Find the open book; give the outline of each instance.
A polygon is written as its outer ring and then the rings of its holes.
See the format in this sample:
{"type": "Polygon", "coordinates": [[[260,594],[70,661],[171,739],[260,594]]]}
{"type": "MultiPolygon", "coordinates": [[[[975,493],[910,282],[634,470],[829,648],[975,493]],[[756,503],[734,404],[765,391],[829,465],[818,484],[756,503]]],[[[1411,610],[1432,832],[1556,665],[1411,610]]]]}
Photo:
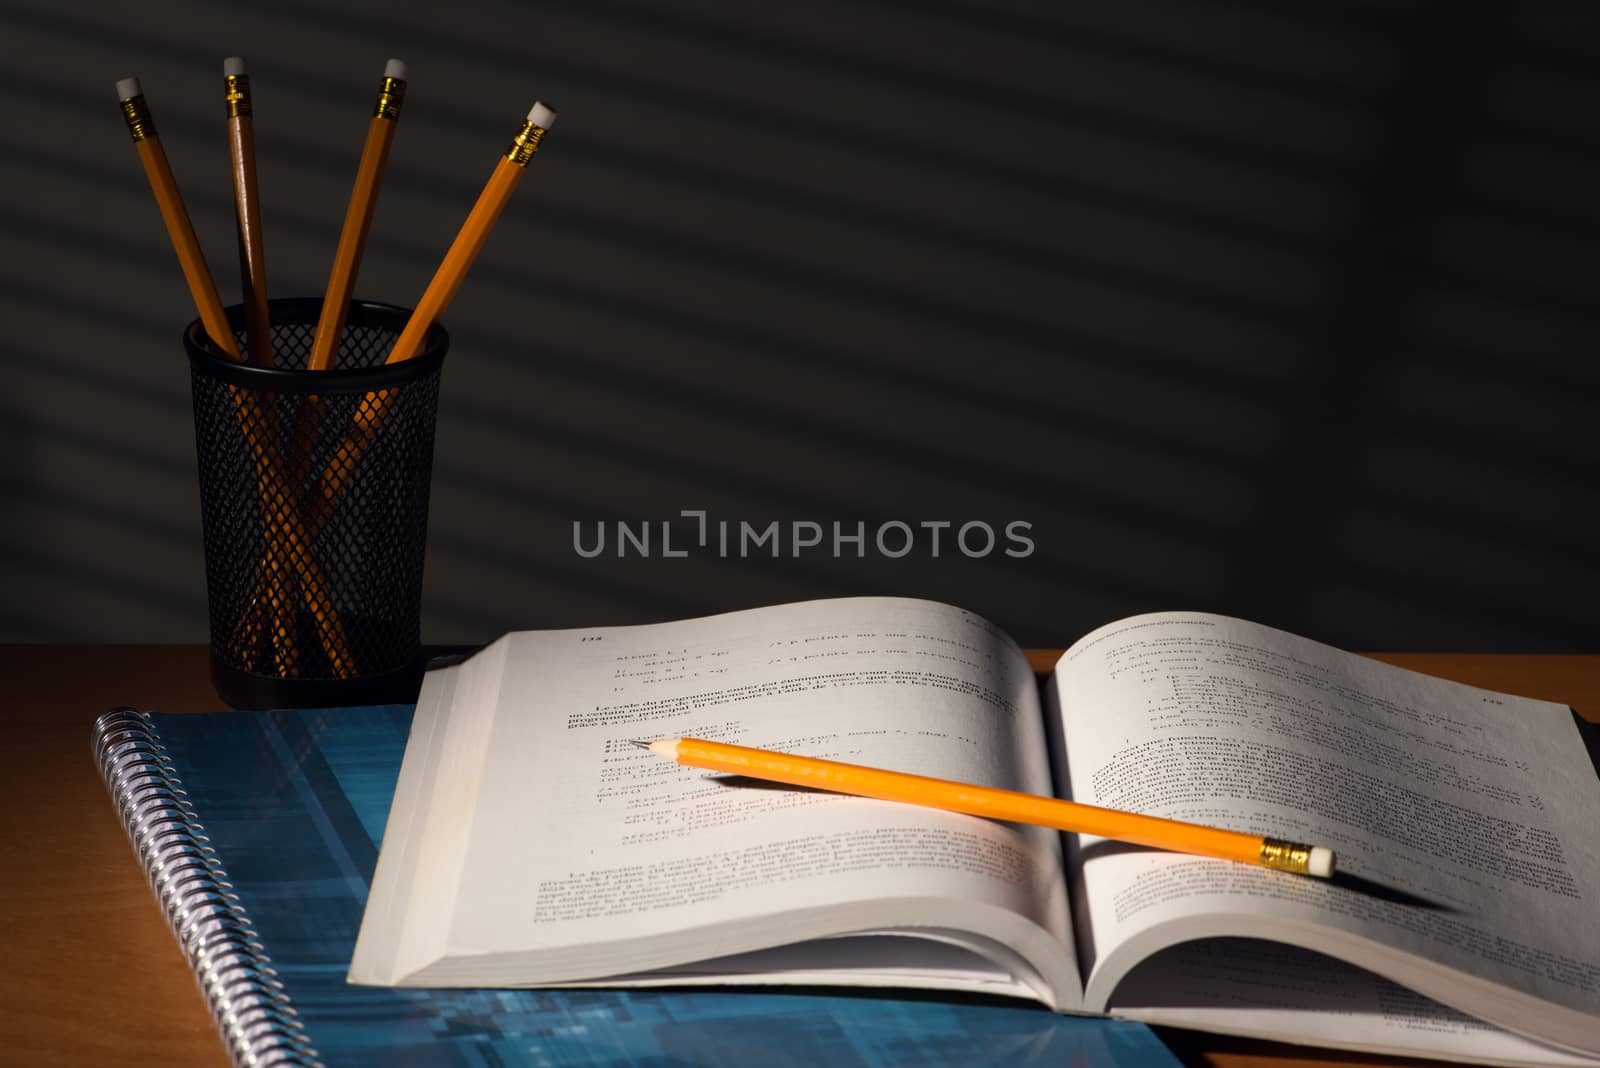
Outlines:
{"type": "Polygon", "coordinates": [[[1560,705],[1501,695],[1405,671],[1259,625],[1197,612],[1145,615],[1104,626],[1070,647],[1042,690],[1017,644],[978,615],[924,600],[865,598],[802,603],[659,625],[509,634],[463,664],[426,677],[349,976],[353,983],[417,986],[812,984],[940,988],[1032,998],[1052,1008],[1306,1043],[1514,1064],[1600,1064],[1600,786],[1571,712],[1560,705]],[[1038,793],[1333,847],[1340,871],[1331,882],[890,802],[750,783],[671,764],[629,742],[675,736],[700,737],[1038,793]]]}

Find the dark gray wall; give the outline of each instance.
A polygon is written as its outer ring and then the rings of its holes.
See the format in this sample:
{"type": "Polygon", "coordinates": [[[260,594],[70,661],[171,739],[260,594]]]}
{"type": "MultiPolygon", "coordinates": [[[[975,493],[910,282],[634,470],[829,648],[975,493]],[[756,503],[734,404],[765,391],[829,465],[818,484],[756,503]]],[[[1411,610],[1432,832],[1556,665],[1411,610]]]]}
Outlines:
{"type": "Polygon", "coordinates": [[[986,613],[1028,644],[1059,644],[1112,617],[1152,608],[1216,608],[1359,648],[1556,650],[1600,647],[1597,452],[1600,229],[1600,25],[1594,5],[961,2],[896,0],[768,5],[692,0],[377,5],[8,3],[1,9],[0,242],[1,639],[204,640],[205,610],[187,373],[177,335],[193,311],[115,102],[114,79],[140,75],[225,300],[238,295],[220,87],[221,58],[242,52],[251,62],[271,293],[321,293],[382,61],[401,55],[414,72],[358,292],[373,299],[414,302],[516,124],[536,97],[563,113],[445,320],[453,332],[440,418],[423,634],[434,642],[485,640],[508,628],[652,620],[812,596],[894,591],[945,599],[986,613]],[[730,523],[902,521],[1031,522],[1032,556],[930,554],[760,558],[580,558],[572,524],[671,519],[695,507],[730,523]]]}

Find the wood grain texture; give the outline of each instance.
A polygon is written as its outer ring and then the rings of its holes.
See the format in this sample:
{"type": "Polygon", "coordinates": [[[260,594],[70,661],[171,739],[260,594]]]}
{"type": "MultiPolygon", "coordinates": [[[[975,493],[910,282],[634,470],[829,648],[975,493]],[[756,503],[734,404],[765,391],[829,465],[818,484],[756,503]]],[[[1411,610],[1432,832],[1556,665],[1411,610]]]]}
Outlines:
{"type": "Polygon", "coordinates": [[[0,669],[13,691],[3,712],[11,792],[22,804],[21,818],[0,821],[0,843],[12,872],[0,885],[5,964],[0,973],[4,1058],[15,1064],[93,1066],[153,1063],[223,1067],[229,1063],[195,982],[138,866],[92,761],[88,734],[96,715],[117,704],[185,711],[225,707],[210,687],[204,647],[102,646],[0,646],[0,669]]]}
{"type": "MultiPolygon", "coordinates": [[[[9,795],[22,809],[0,822],[0,843],[9,871],[0,884],[0,949],[0,1061],[31,1065],[109,1066],[144,1062],[223,1068],[229,1063],[187,967],[159,912],[96,773],[88,744],[93,718],[116,704],[181,712],[224,708],[208,681],[206,650],[200,646],[0,645],[0,676],[8,681],[9,696],[0,715],[11,750],[6,754],[9,795]]],[[[1567,703],[1593,722],[1600,719],[1600,656],[1375,654],[1379,660],[1485,687],[1567,703]]],[[[1433,1062],[1344,1054],[1167,1029],[1157,1029],[1185,1063],[1223,1068],[1280,1068],[1346,1065],[1425,1065],[1433,1062]]],[[[1048,670],[1059,650],[1029,652],[1036,670],[1048,670]]]]}

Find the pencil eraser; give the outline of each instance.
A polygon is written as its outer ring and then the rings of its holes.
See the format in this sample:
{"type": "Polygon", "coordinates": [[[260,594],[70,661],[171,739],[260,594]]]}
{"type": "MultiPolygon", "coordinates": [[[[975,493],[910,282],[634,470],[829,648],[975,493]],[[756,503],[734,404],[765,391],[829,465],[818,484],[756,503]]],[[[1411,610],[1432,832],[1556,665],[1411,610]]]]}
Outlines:
{"type": "Polygon", "coordinates": [[[1313,876],[1323,878],[1329,878],[1333,873],[1335,866],[1335,856],[1331,849],[1324,847],[1313,847],[1310,851],[1308,862],[1308,873],[1313,876]]]}
{"type": "Polygon", "coordinates": [[[407,80],[407,65],[403,60],[396,58],[389,58],[386,63],[384,71],[384,77],[400,80],[407,80]]]}
{"type": "Polygon", "coordinates": [[[234,56],[225,58],[224,63],[224,74],[231,76],[244,75],[247,73],[244,57],[234,56]]]}
{"type": "Polygon", "coordinates": [[[557,115],[556,111],[537,101],[528,112],[527,119],[542,129],[548,130],[552,127],[557,115]]]}
{"type": "Polygon", "coordinates": [[[116,86],[119,100],[131,99],[142,94],[141,83],[137,77],[129,77],[117,81],[116,86]]]}

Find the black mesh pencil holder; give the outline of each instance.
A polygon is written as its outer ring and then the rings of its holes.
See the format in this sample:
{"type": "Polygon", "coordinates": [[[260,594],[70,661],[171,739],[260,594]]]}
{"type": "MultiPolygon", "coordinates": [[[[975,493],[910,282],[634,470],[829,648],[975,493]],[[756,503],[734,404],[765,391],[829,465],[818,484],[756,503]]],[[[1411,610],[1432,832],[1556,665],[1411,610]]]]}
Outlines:
{"type": "MultiPolygon", "coordinates": [[[[410,315],[406,308],[355,301],[329,370],[306,370],[322,301],[310,299],[271,300],[273,367],[258,367],[223,354],[195,320],[183,334],[190,362],[210,621],[211,680],[227,703],[242,708],[339,706],[413,701],[421,675],[420,606],[439,377],[449,338],[442,326],[432,326],[417,357],[387,365],[383,362],[410,315]]],[[[227,310],[240,352],[249,356],[241,306],[227,310]]]]}

